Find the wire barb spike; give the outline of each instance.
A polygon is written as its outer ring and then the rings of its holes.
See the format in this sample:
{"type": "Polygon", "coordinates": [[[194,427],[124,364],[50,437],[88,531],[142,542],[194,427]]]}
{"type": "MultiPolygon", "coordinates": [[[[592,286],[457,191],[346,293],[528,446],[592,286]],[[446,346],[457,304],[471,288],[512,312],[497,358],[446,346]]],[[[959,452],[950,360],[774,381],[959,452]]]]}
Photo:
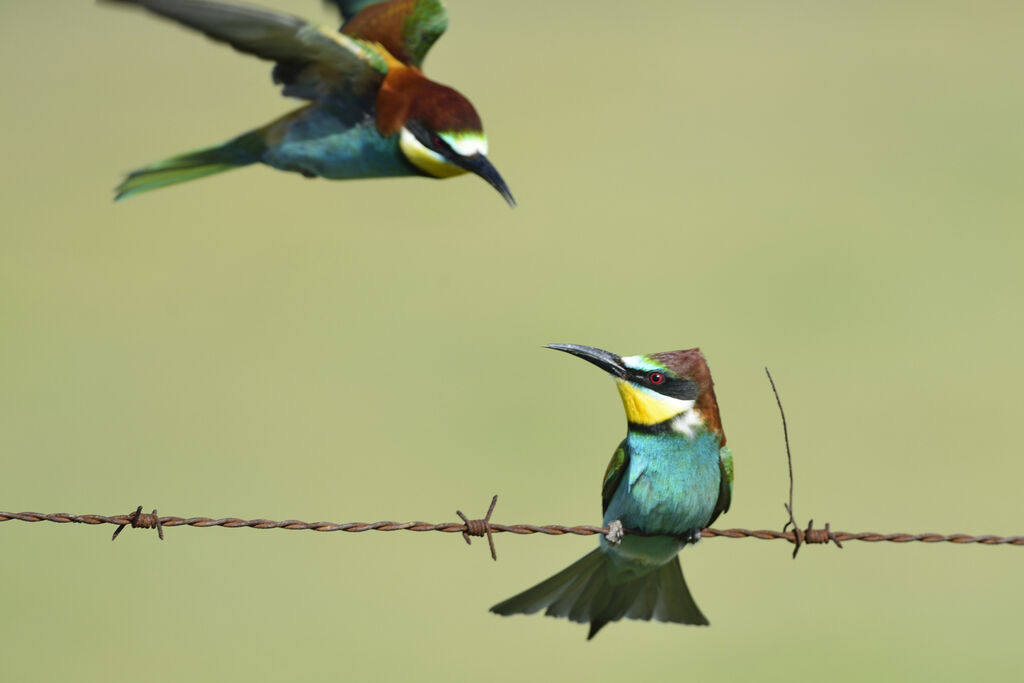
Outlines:
{"type": "Polygon", "coordinates": [[[112,535],[112,541],[116,540],[125,527],[130,525],[133,528],[141,528],[145,529],[156,528],[158,533],[159,540],[164,540],[162,522],[156,509],[148,514],[142,513],[142,507],[140,504],[133,513],[127,514],[127,521],[119,525],[112,535]]]}
{"type": "Polygon", "coordinates": [[[471,536],[481,537],[486,536],[488,541],[492,558],[495,562],[497,559],[490,520],[498,499],[498,495],[496,493],[493,497],[488,510],[484,518],[471,520],[466,517],[461,510],[457,510],[456,514],[463,520],[465,527],[462,533],[464,539],[468,545],[471,545],[471,536]]]}

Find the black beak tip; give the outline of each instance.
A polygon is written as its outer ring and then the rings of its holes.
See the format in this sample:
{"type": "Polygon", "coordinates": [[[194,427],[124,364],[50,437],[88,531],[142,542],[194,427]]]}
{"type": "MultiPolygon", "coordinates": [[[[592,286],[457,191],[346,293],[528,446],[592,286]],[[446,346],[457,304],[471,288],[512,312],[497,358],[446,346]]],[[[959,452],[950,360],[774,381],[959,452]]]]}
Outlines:
{"type": "Polygon", "coordinates": [[[500,174],[497,170],[483,154],[476,154],[470,157],[466,157],[462,158],[461,162],[456,162],[464,168],[474,173],[482,178],[492,186],[506,201],[511,208],[517,208],[517,203],[510,190],[500,174]]]}
{"type": "Polygon", "coordinates": [[[598,348],[573,344],[549,344],[544,347],[559,350],[581,358],[597,366],[616,377],[623,378],[626,374],[626,369],[620,356],[598,348]]]}
{"type": "Polygon", "coordinates": [[[517,208],[517,203],[510,190],[496,170],[492,166],[493,176],[487,175],[481,175],[486,180],[495,188],[508,204],[513,209],[517,208]]]}

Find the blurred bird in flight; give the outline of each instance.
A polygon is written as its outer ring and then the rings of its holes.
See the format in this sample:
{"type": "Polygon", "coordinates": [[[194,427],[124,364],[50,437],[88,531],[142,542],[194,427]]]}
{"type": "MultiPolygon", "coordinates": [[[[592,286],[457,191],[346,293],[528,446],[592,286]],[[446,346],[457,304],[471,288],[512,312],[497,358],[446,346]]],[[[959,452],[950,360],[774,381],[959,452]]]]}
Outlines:
{"type": "Polygon", "coordinates": [[[626,357],[588,346],[557,344],[548,346],[586,360],[613,375],[627,415],[627,435],[614,454],[605,474],[602,491],[604,522],[611,532],[600,540],[600,546],[564,570],[537,585],[490,608],[500,615],[545,611],[547,615],[590,624],[588,640],[608,623],[624,618],[704,625],[709,623],[690,596],[677,555],[682,548],[699,540],[700,532],[730,507],[733,477],[732,455],[726,445],[710,372],[701,351],[694,349],[626,357]],[[623,536],[623,528],[642,533],[623,536]]]}
{"type": "Polygon", "coordinates": [[[488,145],[479,116],[468,99],[455,90],[428,79],[420,69],[427,52],[448,26],[447,12],[440,0],[334,0],[345,21],[338,31],[290,15],[250,7],[203,0],[101,0],[110,3],[137,5],[232,46],[236,50],[275,62],[273,81],[281,85],[284,95],[309,101],[306,105],[267,124],[218,145],[167,159],[131,172],[116,190],[116,199],[256,163],[308,176],[332,179],[409,176],[445,178],[472,172],[487,181],[513,207],[516,202],[502,177],[487,158],[488,145]]]}

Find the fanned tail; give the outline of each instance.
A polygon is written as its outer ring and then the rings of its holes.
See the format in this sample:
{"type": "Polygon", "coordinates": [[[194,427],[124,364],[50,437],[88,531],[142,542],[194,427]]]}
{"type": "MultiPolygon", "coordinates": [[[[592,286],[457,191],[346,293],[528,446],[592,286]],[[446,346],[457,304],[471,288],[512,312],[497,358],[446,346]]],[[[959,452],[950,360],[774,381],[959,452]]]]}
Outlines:
{"type": "Polygon", "coordinates": [[[196,179],[254,163],[260,160],[264,147],[263,130],[259,129],[245,134],[221,145],[207,148],[170,158],[133,171],[125,179],[116,189],[115,200],[122,200],[140,193],[174,184],[196,179]]]}
{"type": "Polygon", "coordinates": [[[562,571],[537,585],[492,607],[491,611],[502,615],[531,614],[544,609],[547,616],[566,618],[581,623],[590,623],[588,639],[593,638],[605,624],[624,618],[661,621],[704,626],[709,623],[695,603],[685,583],[678,557],[674,558],[658,569],[633,580],[613,583],[610,578],[611,560],[601,549],[596,549],[562,571]]]}

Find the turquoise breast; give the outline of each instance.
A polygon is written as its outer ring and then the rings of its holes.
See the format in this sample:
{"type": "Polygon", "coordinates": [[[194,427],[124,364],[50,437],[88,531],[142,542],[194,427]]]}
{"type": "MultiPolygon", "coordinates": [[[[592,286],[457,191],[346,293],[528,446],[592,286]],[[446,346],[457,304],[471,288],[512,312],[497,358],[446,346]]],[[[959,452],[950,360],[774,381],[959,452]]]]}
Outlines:
{"type": "Polygon", "coordinates": [[[332,179],[343,179],[421,175],[400,152],[397,134],[386,137],[381,136],[376,127],[373,111],[341,113],[325,106],[314,106],[303,111],[293,118],[281,122],[270,135],[277,142],[264,151],[263,162],[279,169],[332,179]]]}
{"type": "Polygon", "coordinates": [[[604,516],[604,524],[619,519],[624,527],[664,536],[649,536],[627,535],[616,545],[609,544],[605,537],[601,537],[601,549],[610,556],[613,569],[609,577],[611,583],[621,583],[644,575],[673,558],[686,544],[684,535],[704,527],[710,519],[719,495],[720,477],[719,458],[720,442],[718,436],[702,430],[690,438],[682,434],[664,432],[656,434],[630,432],[625,442],[630,455],[628,468],[610,502],[604,516]]]}
{"type": "Polygon", "coordinates": [[[604,518],[605,523],[618,519],[627,528],[640,529],[650,533],[680,535],[705,526],[710,519],[719,495],[720,478],[719,457],[719,435],[702,430],[690,438],[682,434],[664,432],[655,434],[631,432],[625,441],[630,455],[628,468],[610,502],[604,518]]]}

